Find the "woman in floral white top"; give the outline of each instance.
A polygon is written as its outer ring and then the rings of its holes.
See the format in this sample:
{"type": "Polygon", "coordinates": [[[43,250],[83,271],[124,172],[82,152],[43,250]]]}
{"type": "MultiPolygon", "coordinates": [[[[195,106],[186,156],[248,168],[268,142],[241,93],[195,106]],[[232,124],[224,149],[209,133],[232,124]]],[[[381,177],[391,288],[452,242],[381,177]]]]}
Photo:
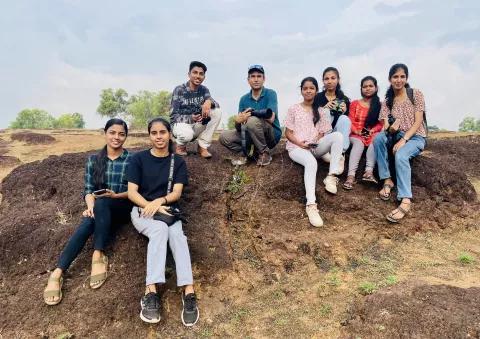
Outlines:
{"type": "Polygon", "coordinates": [[[395,64],[390,68],[389,75],[390,86],[386,94],[386,100],[382,104],[379,118],[384,124],[385,133],[379,133],[374,140],[374,146],[380,179],[384,180],[383,187],[379,193],[380,199],[388,201],[394,186],[389,169],[389,147],[393,147],[392,151],[395,159],[395,164],[397,187],[397,199],[401,204],[387,216],[387,220],[393,223],[397,223],[409,213],[411,206],[412,193],[411,184],[411,174],[410,159],[419,155],[425,146],[426,128],[424,117],[425,106],[423,94],[417,89],[411,89],[408,83],[408,67],[403,64],[395,64]]]}
{"type": "Polygon", "coordinates": [[[305,167],[304,178],[306,197],[306,212],[313,227],[319,227],[323,225],[323,221],[318,212],[315,193],[317,165],[317,159],[330,151],[331,157],[329,173],[324,180],[326,190],[331,193],[336,194],[338,180],[337,176],[344,170],[340,168],[340,158],[342,154],[343,137],[341,133],[337,132],[332,132],[332,127],[328,116],[329,111],[318,106],[315,110],[312,106],[314,98],[318,90],[318,83],[316,79],[312,77],[307,77],[301,81],[301,93],[303,97],[303,102],[296,104],[289,108],[285,124],[286,130],[285,135],[288,140],[286,146],[291,159],[305,167]]]}

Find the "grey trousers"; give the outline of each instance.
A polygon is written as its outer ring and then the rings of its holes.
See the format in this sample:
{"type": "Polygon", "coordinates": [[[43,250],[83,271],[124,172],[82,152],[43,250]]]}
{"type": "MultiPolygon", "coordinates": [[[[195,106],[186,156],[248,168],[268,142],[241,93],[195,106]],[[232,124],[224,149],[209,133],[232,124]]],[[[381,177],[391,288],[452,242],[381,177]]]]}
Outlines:
{"type": "MultiPolygon", "coordinates": [[[[363,153],[365,147],[362,141],[357,138],[350,137],[350,141],[352,145],[352,148],[350,154],[348,172],[348,176],[355,176],[358,168],[359,162],[363,153]]],[[[365,171],[373,171],[375,164],[375,151],[373,146],[373,142],[367,147],[366,158],[366,164],[365,171]]]]}
{"type": "MultiPolygon", "coordinates": [[[[251,116],[245,124],[246,130],[252,142],[259,153],[262,153],[268,150],[268,148],[273,149],[276,145],[273,126],[263,119],[251,116]]],[[[242,144],[241,133],[236,130],[229,130],[222,132],[219,139],[220,143],[235,153],[242,153],[242,144]]]]}
{"type": "Polygon", "coordinates": [[[139,216],[138,207],[134,206],[131,212],[131,219],[134,226],[138,232],[149,238],[147,253],[147,266],[146,285],[158,283],[165,283],[165,269],[167,250],[167,241],[171,249],[175,261],[177,280],[177,286],[193,285],[193,279],[190,256],[187,239],[183,232],[181,220],[169,226],[163,222],[148,218],[143,218],[139,216]]]}

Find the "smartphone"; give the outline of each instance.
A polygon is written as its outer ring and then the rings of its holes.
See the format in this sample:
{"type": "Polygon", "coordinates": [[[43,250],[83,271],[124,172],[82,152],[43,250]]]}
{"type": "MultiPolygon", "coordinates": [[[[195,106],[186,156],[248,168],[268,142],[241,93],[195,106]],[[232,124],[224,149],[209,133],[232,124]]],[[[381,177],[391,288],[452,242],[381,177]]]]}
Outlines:
{"type": "Polygon", "coordinates": [[[310,143],[307,145],[311,148],[315,148],[318,147],[318,144],[314,143],[310,143]]]}
{"type": "Polygon", "coordinates": [[[92,193],[95,195],[101,195],[107,193],[107,189],[99,189],[101,190],[97,190],[92,193]]]}
{"type": "Polygon", "coordinates": [[[370,131],[370,130],[364,127],[361,131],[361,134],[364,135],[369,135],[370,131]]]}

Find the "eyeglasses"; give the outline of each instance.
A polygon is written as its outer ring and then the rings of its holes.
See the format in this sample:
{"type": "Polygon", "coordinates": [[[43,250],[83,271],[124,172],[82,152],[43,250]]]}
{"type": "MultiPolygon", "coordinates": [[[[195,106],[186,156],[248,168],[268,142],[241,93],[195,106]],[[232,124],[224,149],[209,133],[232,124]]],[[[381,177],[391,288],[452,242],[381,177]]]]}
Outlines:
{"type": "Polygon", "coordinates": [[[264,69],[262,65],[256,64],[255,65],[251,65],[248,69],[248,71],[250,71],[254,69],[261,71],[263,73],[264,73],[264,69]]]}

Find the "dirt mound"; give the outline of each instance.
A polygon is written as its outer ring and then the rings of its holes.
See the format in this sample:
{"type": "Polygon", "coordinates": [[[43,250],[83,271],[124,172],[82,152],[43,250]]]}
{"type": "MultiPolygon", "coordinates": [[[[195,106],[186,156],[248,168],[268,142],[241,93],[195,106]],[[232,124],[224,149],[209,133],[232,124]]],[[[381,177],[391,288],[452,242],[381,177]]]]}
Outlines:
{"type": "Polygon", "coordinates": [[[460,166],[459,170],[469,175],[480,177],[480,167],[478,161],[478,154],[480,154],[480,138],[477,134],[472,136],[458,137],[428,141],[427,150],[434,153],[434,157],[440,160],[441,162],[456,166],[460,166]],[[459,165],[458,163],[458,159],[462,159],[459,165]]]}
{"type": "Polygon", "coordinates": [[[480,288],[461,288],[443,285],[423,285],[411,287],[400,285],[390,290],[379,292],[362,299],[352,308],[350,317],[345,328],[343,338],[469,338],[480,338],[480,288]]]}
{"type": "MultiPolygon", "coordinates": [[[[352,193],[340,190],[337,196],[327,195],[320,182],[327,173],[327,165],[319,165],[317,197],[321,214],[327,226],[321,229],[311,228],[304,212],[303,169],[290,160],[282,145],[267,169],[250,165],[236,172],[224,158],[229,154],[215,142],[212,148],[213,158],[209,161],[196,156],[186,157],[190,178],[183,203],[189,222],[184,228],[189,240],[196,283],[199,292],[203,323],[192,332],[184,329],[178,319],[181,305],[179,294],[174,291],[175,280],[171,278],[162,293],[164,307],[162,324],[154,328],[165,336],[199,336],[213,324],[222,324],[236,298],[248,298],[253,290],[269,286],[283,276],[299,274],[305,265],[314,265],[321,274],[334,266],[347,267],[356,257],[386,238],[399,240],[418,232],[439,232],[442,228],[461,229],[478,225],[480,209],[471,184],[460,169],[464,161],[459,157],[454,166],[432,157],[419,157],[413,161],[413,189],[416,197],[412,213],[401,224],[392,226],[385,221],[385,215],[395,207],[394,200],[386,203],[377,198],[378,187],[357,185],[352,193]]],[[[40,335],[54,336],[68,331],[80,337],[115,336],[132,337],[145,336],[153,330],[138,319],[138,300],[144,286],[146,241],[128,224],[118,230],[117,240],[110,251],[110,278],[100,291],[92,291],[85,287],[89,274],[90,251],[83,251],[67,274],[64,286],[65,298],[59,306],[50,308],[43,304],[41,297],[46,278],[46,270],[53,267],[61,250],[79,222],[84,205],[82,201],[83,167],[88,153],[50,156],[44,161],[27,164],[16,168],[2,183],[3,202],[0,206],[0,282],[5,287],[0,292],[0,306],[4,311],[0,324],[4,335],[14,334],[29,337],[40,335]]],[[[215,334],[221,336],[232,335],[220,328],[215,334]]]]}
{"type": "Polygon", "coordinates": [[[20,161],[17,157],[12,156],[8,156],[0,155],[0,167],[9,167],[17,165],[21,162],[20,161]]]}
{"type": "Polygon", "coordinates": [[[14,141],[19,141],[24,142],[28,144],[48,144],[52,143],[56,141],[56,139],[50,135],[30,132],[20,132],[16,133],[13,133],[10,138],[14,141]]]}

